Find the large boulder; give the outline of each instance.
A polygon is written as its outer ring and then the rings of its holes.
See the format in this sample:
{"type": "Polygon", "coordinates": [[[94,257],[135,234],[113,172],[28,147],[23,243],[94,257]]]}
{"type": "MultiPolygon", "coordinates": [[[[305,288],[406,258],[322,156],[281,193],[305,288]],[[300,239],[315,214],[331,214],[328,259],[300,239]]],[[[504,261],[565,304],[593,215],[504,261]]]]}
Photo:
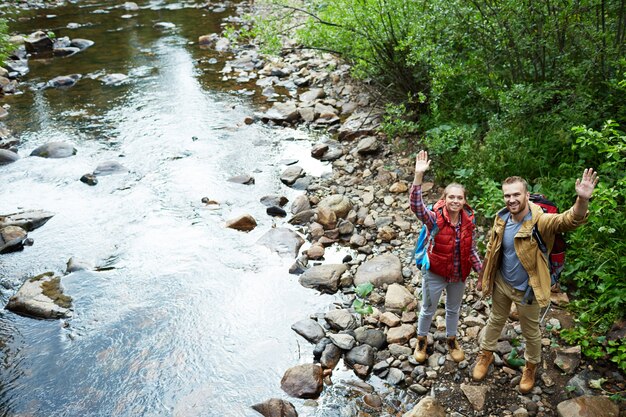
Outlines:
{"type": "Polygon", "coordinates": [[[40,318],[50,319],[68,317],[70,314],[71,303],[72,299],[63,293],[60,283],[61,278],[55,277],[53,272],[47,272],[26,281],[14,296],[10,298],[6,308],[14,312],[40,318]]]}
{"type": "Polygon", "coordinates": [[[352,208],[352,204],[346,196],[338,194],[334,194],[326,197],[318,203],[318,209],[321,207],[326,207],[333,211],[338,219],[346,217],[352,208]]]}
{"type": "Polygon", "coordinates": [[[27,241],[27,232],[22,228],[18,226],[6,226],[0,229],[0,254],[12,252],[21,250],[27,241]]]}
{"type": "Polygon", "coordinates": [[[281,399],[273,398],[262,403],[254,404],[252,407],[253,409],[265,417],[298,417],[295,407],[289,402],[281,399]]]}
{"type": "Polygon", "coordinates": [[[355,275],[354,280],[355,287],[366,282],[372,283],[376,287],[382,287],[384,284],[403,283],[400,259],[395,255],[388,253],[389,254],[379,255],[360,265],[355,275]]]}
{"type": "Polygon", "coordinates": [[[281,256],[290,256],[295,258],[298,254],[300,247],[304,244],[305,240],[296,232],[287,228],[272,228],[257,241],[257,243],[267,247],[281,256]]]}
{"type": "Polygon", "coordinates": [[[561,402],[557,406],[557,412],[559,417],[618,417],[620,408],[607,397],[599,396],[584,395],[579,397],[561,402]]]}
{"type": "Polygon", "coordinates": [[[45,144],[38,147],[31,152],[30,156],[36,156],[46,158],[64,158],[76,155],[77,151],[75,147],[69,143],[61,142],[51,142],[46,144],[45,144]]]}
{"type": "Polygon", "coordinates": [[[341,275],[347,270],[348,266],[344,264],[328,264],[324,265],[316,265],[307,270],[300,276],[299,281],[301,285],[307,288],[313,288],[319,290],[320,292],[335,293],[338,289],[341,275]]]}
{"type": "Polygon", "coordinates": [[[0,149],[0,166],[2,165],[6,165],[12,163],[16,161],[20,158],[18,154],[9,150],[4,149],[0,149]]]}
{"type": "Polygon", "coordinates": [[[45,32],[41,31],[36,31],[24,39],[24,45],[27,52],[33,55],[44,55],[51,54],[53,49],[53,41],[45,32]]]}
{"type": "Polygon", "coordinates": [[[48,220],[54,216],[54,213],[48,212],[41,210],[28,210],[24,211],[5,215],[0,215],[0,228],[8,226],[18,226],[27,231],[31,231],[45,224],[48,220]]]}
{"type": "Polygon", "coordinates": [[[323,389],[323,370],[319,365],[313,364],[304,364],[302,365],[298,365],[287,370],[281,380],[281,388],[288,394],[294,397],[301,398],[317,398],[323,389]]]}

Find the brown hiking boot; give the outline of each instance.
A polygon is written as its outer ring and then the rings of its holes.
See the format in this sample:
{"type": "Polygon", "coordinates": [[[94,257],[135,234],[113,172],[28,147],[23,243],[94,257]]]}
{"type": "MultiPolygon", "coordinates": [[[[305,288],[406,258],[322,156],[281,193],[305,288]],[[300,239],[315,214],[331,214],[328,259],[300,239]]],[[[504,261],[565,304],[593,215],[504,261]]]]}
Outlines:
{"type": "Polygon", "coordinates": [[[464,360],[465,358],[464,352],[460,346],[456,337],[452,336],[447,338],[447,344],[449,353],[451,357],[454,361],[458,363],[464,360]]]}
{"type": "Polygon", "coordinates": [[[523,370],[522,375],[519,386],[519,389],[522,394],[526,394],[530,392],[534,386],[537,367],[537,364],[526,362],[526,365],[523,370]]]}
{"type": "Polygon", "coordinates": [[[419,363],[423,363],[428,357],[427,352],[426,354],[427,344],[427,336],[418,336],[417,339],[417,344],[413,355],[417,362],[419,363]]]}
{"type": "Polygon", "coordinates": [[[475,366],[473,370],[472,377],[475,381],[482,381],[486,376],[488,372],[489,367],[494,360],[493,352],[485,350],[483,350],[477,355],[477,360],[475,366]]]}

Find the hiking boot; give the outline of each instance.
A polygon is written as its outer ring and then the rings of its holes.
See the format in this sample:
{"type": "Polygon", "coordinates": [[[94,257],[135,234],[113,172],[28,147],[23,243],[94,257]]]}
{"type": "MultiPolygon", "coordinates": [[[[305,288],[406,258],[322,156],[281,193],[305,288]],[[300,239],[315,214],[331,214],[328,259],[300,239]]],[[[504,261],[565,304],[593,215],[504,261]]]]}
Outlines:
{"type": "Polygon", "coordinates": [[[537,364],[526,362],[526,365],[523,370],[522,375],[519,386],[519,389],[522,394],[526,394],[530,392],[534,386],[537,367],[537,364]]]}
{"type": "Polygon", "coordinates": [[[472,377],[475,381],[482,381],[486,376],[488,372],[489,367],[494,360],[493,352],[485,350],[483,350],[477,355],[477,360],[475,366],[473,370],[472,377]]]}
{"type": "Polygon", "coordinates": [[[452,336],[447,338],[447,344],[449,353],[451,357],[454,361],[458,363],[464,360],[465,358],[464,352],[460,346],[456,337],[452,336]]]}
{"type": "Polygon", "coordinates": [[[423,363],[428,357],[427,352],[426,354],[427,344],[427,336],[418,336],[417,338],[417,342],[415,350],[413,355],[417,362],[419,363],[423,363]]]}

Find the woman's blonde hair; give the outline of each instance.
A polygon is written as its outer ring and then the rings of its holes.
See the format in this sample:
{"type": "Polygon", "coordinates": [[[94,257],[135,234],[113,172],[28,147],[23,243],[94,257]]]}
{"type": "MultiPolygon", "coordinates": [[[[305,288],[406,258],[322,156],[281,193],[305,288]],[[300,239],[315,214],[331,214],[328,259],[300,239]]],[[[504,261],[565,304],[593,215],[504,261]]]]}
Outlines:
{"type": "Polygon", "coordinates": [[[461,184],[453,182],[453,183],[448,184],[445,188],[441,196],[441,199],[445,200],[450,191],[451,188],[460,188],[463,192],[463,196],[467,201],[467,193],[465,187],[461,184]]]}

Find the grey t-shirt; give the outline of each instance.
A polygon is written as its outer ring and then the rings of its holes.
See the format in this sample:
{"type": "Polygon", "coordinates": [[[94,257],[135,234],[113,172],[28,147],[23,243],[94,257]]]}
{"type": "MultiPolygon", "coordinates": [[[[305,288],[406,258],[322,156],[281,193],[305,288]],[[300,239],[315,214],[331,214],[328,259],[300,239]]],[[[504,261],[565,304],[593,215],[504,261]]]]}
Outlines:
{"type": "Polygon", "coordinates": [[[527,290],[529,275],[521,264],[515,251],[514,242],[515,235],[516,235],[524,222],[531,219],[532,215],[530,211],[521,222],[517,223],[512,221],[510,213],[506,213],[506,223],[503,236],[502,247],[502,262],[500,272],[505,281],[515,289],[523,291],[527,290]]]}

